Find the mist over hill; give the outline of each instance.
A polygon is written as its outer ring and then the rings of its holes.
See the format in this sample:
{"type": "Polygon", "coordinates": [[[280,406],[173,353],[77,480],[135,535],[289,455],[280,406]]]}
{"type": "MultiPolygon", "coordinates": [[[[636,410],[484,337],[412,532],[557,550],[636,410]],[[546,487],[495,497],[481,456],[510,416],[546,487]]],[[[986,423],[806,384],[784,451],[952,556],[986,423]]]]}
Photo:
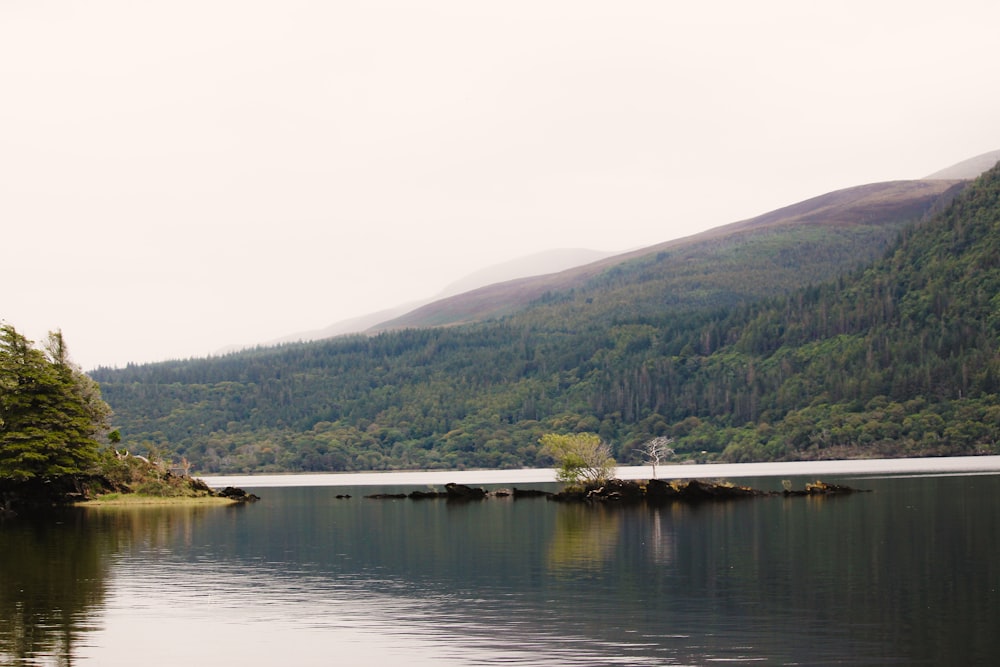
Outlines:
{"type": "Polygon", "coordinates": [[[547,432],[593,431],[612,444],[619,462],[641,461],[638,447],[651,437],[670,435],[681,458],[730,461],[996,452],[1000,436],[1000,326],[995,295],[1000,294],[1000,169],[994,167],[975,182],[931,180],[876,184],[838,191],[712,231],[545,276],[492,285],[415,310],[422,322],[367,335],[257,349],[219,358],[137,366],[94,372],[129,446],[187,458],[201,472],[534,466],[550,464],[538,451],[538,437],[547,432]]]}
{"type": "Polygon", "coordinates": [[[830,193],[750,219],[551,274],[496,283],[427,304],[370,328],[370,332],[406,328],[450,325],[488,320],[519,312],[541,298],[572,292],[596,292],[596,298],[635,308],[663,309],[676,306],[695,307],[732,305],[832,278],[844,270],[875,259],[893,241],[900,228],[939,209],[963,186],[964,180],[894,181],[862,186],[830,193]],[[746,273],[770,275],[748,281],[746,273]],[[607,284],[613,274],[618,285],[607,284]]]}
{"type": "MultiPolygon", "coordinates": [[[[263,345],[320,340],[369,330],[384,322],[400,317],[426,304],[495,283],[557,272],[614,255],[614,252],[577,248],[560,248],[536,253],[487,267],[459,279],[446,286],[436,295],[420,301],[400,304],[394,307],[339,321],[321,329],[290,334],[268,342],[263,345]]],[[[234,352],[235,348],[223,352],[234,352]]]]}
{"type": "Polygon", "coordinates": [[[1000,162],[1000,150],[995,150],[974,157],[938,171],[924,178],[927,180],[939,179],[943,180],[960,179],[974,179],[1000,162]]]}
{"type": "MultiPolygon", "coordinates": [[[[262,343],[266,346],[295,342],[311,341],[367,331],[372,332],[409,326],[429,326],[479,320],[516,309],[519,303],[536,298],[551,286],[566,286],[552,274],[567,273],[564,277],[572,279],[572,269],[582,269],[575,275],[584,276],[605,265],[602,261],[608,259],[614,263],[660,251],[676,245],[690,245],[693,241],[713,239],[741,229],[748,231],[754,228],[777,227],[814,222],[820,224],[851,224],[870,216],[886,216],[887,211],[871,212],[863,210],[867,205],[877,209],[881,198],[884,206],[899,208],[889,215],[912,217],[906,206],[921,207],[925,196],[935,197],[939,186],[913,181],[862,186],[821,196],[747,220],[707,231],[698,235],[624,253],[580,248],[559,248],[536,253],[484,268],[454,281],[434,296],[335,322],[321,329],[293,333],[262,343]],[[467,312],[461,301],[476,302],[486,298],[495,303],[484,312],[467,312]],[[484,288],[487,293],[461,297],[484,288]],[[921,189],[926,190],[912,201],[906,201],[921,189]],[[454,313],[450,316],[441,317],[441,311],[454,313]]],[[[1000,161],[1000,150],[979,155],[941,170],[920,180],[962,181],[974,179],[1000,161]]],[[[235,352],[250,345],[219,350],[219,354],[235,352]]]]}

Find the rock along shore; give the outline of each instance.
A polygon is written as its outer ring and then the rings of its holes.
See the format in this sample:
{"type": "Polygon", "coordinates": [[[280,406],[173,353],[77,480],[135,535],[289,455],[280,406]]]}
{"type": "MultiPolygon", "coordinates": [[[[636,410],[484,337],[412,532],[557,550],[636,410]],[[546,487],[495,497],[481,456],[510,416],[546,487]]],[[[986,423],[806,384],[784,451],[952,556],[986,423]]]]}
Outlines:
{"type": "MultiPolygon", "coordinates": [[[[444,491],[413,491],[409,493],[382,493],[365,496],[370,499],[408,499],[412,500],[445,499],[452,501],[467,501],[510,497],[514,498],[543,497],[557,502],[620,503],[636,503],[697,502],[780,496],[790,497],[843,495],[860,491],[851,487],[826,483],[819,481],[808,484],[802,490],[792,490],[787,484],[784,492],[766,491],[724,482],[712,482],[700,480],[674,481],[652,480],[628,480],[612,479],[603,484],[582,488],[569,488],[559,492],[552,492],[530,489],[501,489],[492,491],[455,483],[446,484],[444,491]]],[[[348,494],[337,498],[351,498],[348,494]]]]}

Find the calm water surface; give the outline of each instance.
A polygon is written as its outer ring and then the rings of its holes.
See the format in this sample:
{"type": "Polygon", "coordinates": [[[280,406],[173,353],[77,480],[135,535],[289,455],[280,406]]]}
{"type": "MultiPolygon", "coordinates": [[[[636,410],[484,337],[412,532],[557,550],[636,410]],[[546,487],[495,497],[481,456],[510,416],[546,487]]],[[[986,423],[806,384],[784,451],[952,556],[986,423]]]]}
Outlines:
{"type": "MultiPolygon", "coordinates": [[[[366,476],[371,485],[303,486],[241,483],[264,499],[248,507],[77,510],[43,521],[14,520],[0,524],[0,665],[170,665],[190,662],[244,665],[703,665],[727,662],[766,664],[991,664],[1000,650],[996,622],[1000,599],[1000,462],[977,458],[974,465],[896,470],[873,463],[868,474],[823,475],[824,481],[843,482],[874,492],[834,498],[767,498],[693,506],[617,507],[563,505],[540,499],[492,499],[472,503],[365,499],[364,494],[416,488],[366,476]]],[[[775,478],[758,468],[742,483],[779,490],[781,475],[800,486],[807,478],[780,467],[775,478]]],[[[523,487],[554,488],[527,473],[523,487]]]]}

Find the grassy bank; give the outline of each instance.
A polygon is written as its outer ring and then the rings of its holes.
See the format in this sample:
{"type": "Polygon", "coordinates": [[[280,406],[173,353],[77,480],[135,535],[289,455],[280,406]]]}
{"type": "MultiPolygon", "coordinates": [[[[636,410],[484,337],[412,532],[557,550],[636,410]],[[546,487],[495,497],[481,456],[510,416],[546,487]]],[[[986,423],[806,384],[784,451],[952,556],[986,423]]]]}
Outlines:
{"type": "Polygon", "coordinates": [[[222,506],[235,504],[239,501],[232,498],[216,496],[154,496],[130,493],[108,493],[87,500],[74,503],[77,507],[99,508],[104,507],[147,507],[170,506],[222,506]]]}
{"type": "Polygon", "coordinates": [[[166,463],[111,450],[104,453],[96,474],[89,479],[87,483],[78,485],[82,490],[71,503],[78,507],[96,507],[133,508],[173,506],[222,506],[254,501],[258,497],[232,487],[221,490],[213,490],[203,480],[172,472],[166,463]]]}

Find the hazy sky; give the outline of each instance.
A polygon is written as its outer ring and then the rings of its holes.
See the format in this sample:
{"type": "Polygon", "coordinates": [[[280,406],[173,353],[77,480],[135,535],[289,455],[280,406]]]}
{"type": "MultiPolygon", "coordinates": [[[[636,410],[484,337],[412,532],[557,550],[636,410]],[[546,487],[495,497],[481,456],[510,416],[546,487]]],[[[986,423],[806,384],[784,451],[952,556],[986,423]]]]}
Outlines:
{"type": "Polygon", "coordinates": [[[550,248],[631,249],[746,218],[832,190],[873,181],[917,178],[1000,146],[1000,94],[997,46],[1000,6],[995,0],[814,2],[786,1],[405,0],[0,0],[0,220],[4,286],[0,294],[0,318],[35,340],[59,327],[83,368],[208,355],[228,345],[265,341],[434,294],[445,285],[482,267],[550,248]]]}

